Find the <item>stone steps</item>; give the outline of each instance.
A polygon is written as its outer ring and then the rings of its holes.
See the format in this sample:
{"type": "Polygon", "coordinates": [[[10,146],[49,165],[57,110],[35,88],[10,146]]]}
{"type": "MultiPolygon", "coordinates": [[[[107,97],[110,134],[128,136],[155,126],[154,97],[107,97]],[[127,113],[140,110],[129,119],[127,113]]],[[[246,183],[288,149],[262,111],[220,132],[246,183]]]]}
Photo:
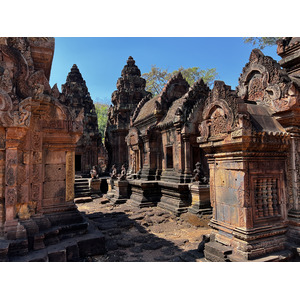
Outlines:
{"type": "Polygon", "coordinates": [[[85,234],[85,235],[64,240],[54,245],[50,245],[43,249],[38,250],[29,252],[27,255],[21,256],[10,257],[8,261],[11,262],[72,262],[79,261],[83,258],[88,256],[106,254],[105,243],[105,239],[103,234],[99,232],[95,232],[93,233],[85,234]]]}
{"type": "Polygon", "coordinates": [[[90,196],[90,192],[89,179],[87,178],[75,178],[74,190],[75,192],[75,198],[85,197],[90,196]]]}
{"type": "Polygon", "coordinates": [[[65,224],[64,220],[56,226],[52,226],[27,237],[26,239],[8,240],[0,240],[0,261],[24,262],[37,261],[54,262],[75,261],[79,261],[88,256],[103,254],[106,252],[105,245],[105,237],[102,232],[99,231],[95,225],[83,218],[80,222],[76,222],[69,224],[65,224]]]}

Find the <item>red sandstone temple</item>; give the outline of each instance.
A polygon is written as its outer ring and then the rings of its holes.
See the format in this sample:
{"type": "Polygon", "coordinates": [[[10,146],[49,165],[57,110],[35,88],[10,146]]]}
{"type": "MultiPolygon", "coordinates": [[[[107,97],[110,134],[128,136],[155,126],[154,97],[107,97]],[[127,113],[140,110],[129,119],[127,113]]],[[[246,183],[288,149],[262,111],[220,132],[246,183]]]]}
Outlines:
{"type": "MultiPolygon", "coordinates": [[[[158,96],[146,95],[131,113],[130,124],[127,120],[128,133],[126,137],[128,160],[128,201],[131,205],[141,207],[157,205],[178,215],[187,211],[200,215],[212,211],[212,217],[210,225],[213,229],[210,240],[205,246],[205,258],[210,261],[289,260],[297,251],[300,239],[299,182],[299,133],[300,73],[299,38],[285,38],[278,41],[278,54],[283,58],[279,63],[256,49],[252,51],[249,61],[245,66],[239,79],[239,85],[234,91],[222,81],[215,81],[214,86],[211,90],[200,80],[190,87],[180,73],[172,77],[158,96]],[[193,182],[193,169],[198,161],[198,174],[203,174],[193,182]]],[[[125,149],[124,141],[120,140],[119,148],[125,149]]],[[[118,111],[114,110],[113,118],[118,119],[118,111]]]]}
{"type": "Polygon", "coordinates": [[[84,112],[68,107],[61,98],[56,85],[52,89],[49,84],[49,79],[54,49],[54,38],[0,38],[0,152],[1,156],[0,163],[0,261],[76,261],[82,256],[101,253],[105,252],[104,237],[99,231],[93,229],[76,207],[74,203],[75,154],[78,142],[82,137],[84,126],[84,112]]]}
{"type": "MultiPolygon", "coordinates": [[[[300,236],[299,178],[300,124],[300,38],[283,38],[278,41],[278,54],[283,58],[278,63],[255,48],[240,75],[238,87],[234,90],[222,81],[216,81],[211,90],[201,79],[190,87],[180,73],[173,76],[159,95],[154,97],[145,91],[145,81],[131,56],[127,62],[117,83],[117,90],[113,93],[106,131],[105,143],[109,156],[109,169],[115,165],[113,176],[109,181],[110,200],[114,203],[126,201],[134,207],[158,206],[179,216],[187,211],[197,215],[211,214],[210,224],[212,232],[204,247],[205,259],[209,261],[280,261],[289,260],[299,252],[300,236]]],[[[60,93],[56,86],[50,87],[49,80],[54,49],[54,38],[0,38],[0,261],[77,261],[81,256],[105,253],[104,236],[78,211],[74,203],[74,189],[75,171],[86,173],[97,162],[101,138],[99,134],[93,104],[84,81],[76,65],[73,66],[60,93]]]]}

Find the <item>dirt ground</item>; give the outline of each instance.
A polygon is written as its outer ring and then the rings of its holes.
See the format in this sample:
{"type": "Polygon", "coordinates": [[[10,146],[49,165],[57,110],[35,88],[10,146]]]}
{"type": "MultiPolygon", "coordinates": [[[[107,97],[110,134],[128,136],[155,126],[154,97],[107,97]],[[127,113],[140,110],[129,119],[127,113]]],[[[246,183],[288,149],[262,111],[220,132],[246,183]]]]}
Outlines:
{"type": "Polygon", "coordinates": [[[197,249],[204,235],[210,234],[211,230],[208,225],[209,220],[211,216],[206,216],[198,217],[190,213],[185,213],[178,217],[171,213],[158,207],[144,208],[133,207],[127,204],[113,205],[103,196],[95,198],[92,202],[81,203],[77,203],[78,209],[85,214],[89,221],[94,223],[105,236],[107,253],[103,255],[89,257],[84,261],[105,262],[153,262],[157,261],[164,262],[192,262],[203,261],[203,253],[197,249]]]}

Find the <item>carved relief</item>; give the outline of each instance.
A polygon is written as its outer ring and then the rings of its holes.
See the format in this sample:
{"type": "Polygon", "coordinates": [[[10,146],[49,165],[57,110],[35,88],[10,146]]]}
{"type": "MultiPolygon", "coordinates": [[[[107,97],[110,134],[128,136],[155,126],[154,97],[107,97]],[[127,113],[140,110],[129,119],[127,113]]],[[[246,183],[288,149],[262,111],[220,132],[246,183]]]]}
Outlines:
{"type": "Polygon", "coordinates": [[[18,203],[27,203],[29,199],[28,196],[28,185],[20,185],[17,187],[18,195],[17,193],[18,203]]]}
{"type": "Polygon", "coordinates": [[[19,121],[18,119],[19,125],[29,126],[30,122],[31,112],[32,98],[30,97],[22,101],[19,105],[19,121]]]}
{"type": "Polygon", "coordinates": [[[132,128],[131,128],[129,132],[127,138],[126,136],[127,145],[131,147],[131,148],[139,144],[140,142],[139,134],[138,130],[134,127],[132,128]]]}
{"type": "Polygon", "coordinates": [[[254,49],[251,53],[249,61],[244,68],[242,73],[239,79],[238,94],[243,100],[257,101],[261,101],[275,111],[287,110],[291,105],[288,96],[288,91],[292,84],[291,80],[284,69],[283,71],[278,63],[270,57],[266,56],[258,49],[254,49]]]}
{"type": "Polygon", "coordinates": [[[240,208],[238,209],[239,217],[239,226],[241,227],[245,227],[246,223],[245,225],[245,219],[244,208],[240,208]]]}
{"type": "Polygon", "coordinates": [[[33,182],[37,182],[41,181],[42,176],[41,171],[42,165],[40,164],[35,164],[30,167],[32,168],[31,177],[33,182]]]}
{"type": "Polygon", "coordinates": [[[33,164],[38,164],[42,163],[42,152],[40,151],[33,151],[33,164]]]}
{"type": "Polygon", "coordinates": [[[258,100],[262,100],[264,95],[264,91],[265,87],[263,82],[263,78],[260,73],[259,75],[255,74],[251,79],[249,82],[249,86],[248,89],[249,91],[248,96],[248,100],[256,101],[258,100]]]}
{"type": "Polygon", "coordinates": [[[212,136],[216,136],[222,133],[226,132],[227,122],[227,117],[223,110],[220,108],[216,108],[210,117],[211,121],[210,126],[210,135],[212,136]]]}
{"type": "Polygon", "coordinates": [[[28,166],[24,165],[19,165],[18,168],[18,172],[17,176],[18,178],[17,182],[18,186],[20,184],[24,184],[28,179],[28,166]]]}
{"type": "Polygon", "coordinates": [[[12,109],[13,107],[11,97],[4,91],[0,89],[0,125],[4,127],[9,126],[13,124],[13,116],[12,109]]]}
{"type": "Polygon", "coordinates": [[[38,184],[32,184],[31,196],[32,200],[39,200],[40,196],[40,185],[38,184]]]}
{"type": "Polygon", "coordinates": [[[69,151],[67,152],[66,153],[66,201],[73,201],[74,197],[74,187],[75,167],[75,153],[70,151],[69,151]]]}
{"type": "Polygon", "coordinates": [[[17,163],[17,152],[16,150],[12,150],[8,149],[7,151],[6,149],[6,164],[9,165],[16,165],[17,163]]]}
{"type": "Polygon", "coordinates": [[[203,114],[203,120],[199,127],[199,131],[205,136],[202,136],[206,139],[209,137],[216,137],[223,134],[228,132],[232,129],[233,121],[233,114],[226,101],[222,100],[218,100],[205,107],[203,114]]]}
{"type": "Polygon", "coordinates": [[[15,184],[16,172],[16,167],[12,168],[14,167],[8,167],[8,168],[6,172],[6,182],[8,186],[13,186],[15,184]]]}
{"type": "Polygon", "coordinates": [[[7,206],[11,206],[15,204],[17,201],[17,192],[16,188],[6,188],[5,203],[7,206]]]}
{"type": "Polygon", "coordinates": [[[36,151],[40,150],[41,148],[41,138],[39,134],[35,133],[34,133],[32,137],[32,149],[36,151]]]}
{"type": "Polygon", "coordinates": [[[11,79],[10,77],[10,73],[8,69],[7,68],[6,64],[2,61],[0,61],[0,90],[2,90],[7,93],[9,93],[11,92],[13,88],[13,84],[11,79]]]}
{"type": "Polygon", "coordinates": [[[244,184],[243,181],[239,187],[238,186],[237,195],[239,207],[243,208],[245,206],[244,203],[244,184]]]}

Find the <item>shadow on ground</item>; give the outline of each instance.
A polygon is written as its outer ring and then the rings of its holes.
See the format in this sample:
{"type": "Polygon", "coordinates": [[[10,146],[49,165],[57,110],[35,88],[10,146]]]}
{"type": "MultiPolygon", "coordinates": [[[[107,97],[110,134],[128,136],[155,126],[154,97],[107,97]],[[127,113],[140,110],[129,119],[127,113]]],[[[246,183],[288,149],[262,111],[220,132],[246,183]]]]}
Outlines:
{"type": "Polygon", "coordinates": [[[161,210],[154,210],[150,208],[128,213],[119,211],[107,212],[92,212],[94,213],[83,212],[88,219],[97,226],[100,231],[105,235],[107,254],[85,258],[85,261],[117,262],[190,262],[203,261],[203,252],[201,251],[202,237],[201,235],[191,243],[188,238],[174,238],[174,233],[176,236],[176,218],[169,213],[161,210]],[[165,235],[169,234],[163,228],[168,228],[174,227],[173,233],[170,233],[170,241],[166,235],[164,238],[150,232],[155,228],[156,231],[165,235]]]}

